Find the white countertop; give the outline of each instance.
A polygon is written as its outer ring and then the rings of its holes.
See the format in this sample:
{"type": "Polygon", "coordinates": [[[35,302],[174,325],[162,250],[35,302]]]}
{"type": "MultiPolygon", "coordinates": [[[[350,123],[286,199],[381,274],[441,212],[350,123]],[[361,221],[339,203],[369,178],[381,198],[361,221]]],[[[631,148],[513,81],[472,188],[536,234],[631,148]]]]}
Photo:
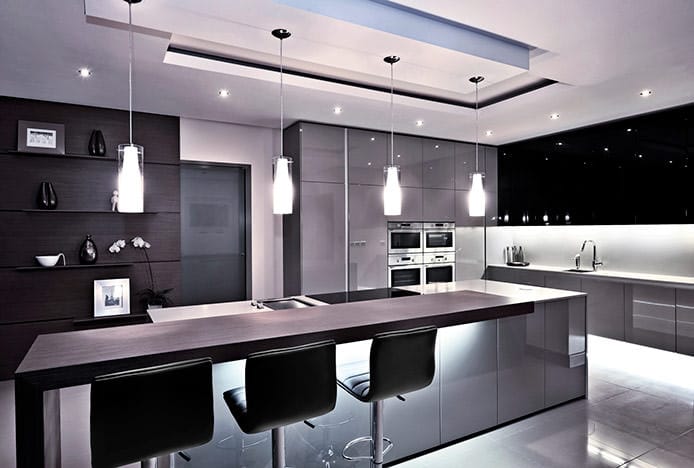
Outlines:
{"type": "Polygon", "coordinates": [[[585,296],[586,293],[541,287],[485,280],[467,280],[445,283],[436,283],[423,286],[413,286],[400,288],[427,294],[431,294],[467,290],[497,295],[522,299],[526,301],[540,303],[561,300],[569,298],[585,296]]]}
{"type": "MultiPolygon", "coordinates": [[[[399,289],[407,289],[424,294],[431,294],[466,290],[516,298],[531,302],[547,302],[586,295],[584,293],[493,281],[476,280],[431,284],[423,287],[419,286],[405,287],[399,289]]],[[[266,307],[258,308],[251,305],[251,301],[232,302],[151,309],[148,312],[154,323],[180,320],[199,319],[218,316],[265,312],[272,310],[266,307]]],[[[305,296],[294,296],[300,299],[318,306],[326,304],[305,296]]]]}
{"type": "Polygon", "coordinates": [[[593,277],[598,279],[602,279],[619,281],[621,280],[634,283],[644,283],[648,284],[657,283],[662,286],[694,288],[694,277],[688,276],[680,276],[633,272],[627,272],[599,269],[594,272],[574,272],[566,271],[571,267],[561,267],[541,265],[537,265],[532,263],[525,267],[515,267],[502,264],[491,264],[490,267],[495,267],[522,270],[527,270],[575,275],[583,277],[593,277]]]}
{"type": "MultiPolygon", "coordinates": [[[[257,308],[251,305],[252,301],[240,301],[236,302],[231,302],[207,304],[173,307],[158,309],[151,309],[147,311],[153,322],[161,322],[194,319],[237,314],[256,313],[271,311],[272,309],[265,307],[257,308]]],[[[325,305],[324,303],[304,296],[294,296],[304,301],[314,305],[325,305]]]]}

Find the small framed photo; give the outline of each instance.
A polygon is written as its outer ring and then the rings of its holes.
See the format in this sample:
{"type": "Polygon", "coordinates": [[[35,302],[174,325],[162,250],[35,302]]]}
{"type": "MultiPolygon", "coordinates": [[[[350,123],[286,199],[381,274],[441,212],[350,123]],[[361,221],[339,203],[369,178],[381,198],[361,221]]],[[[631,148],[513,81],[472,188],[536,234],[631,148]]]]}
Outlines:
{"type": "Polygon", "coordinates": [[[65,132],[63,124],[27,121],[20,120],[18,123],[18,152],[25,152],[65,155],[65,132]]]}
{"type": "Polygon", "coordinates": [[[130,291],[129,278],[122,278],[118,279],[94,280],[94,317],[100,317],[118,315],[125,315],[130,313],[130,291]]]}

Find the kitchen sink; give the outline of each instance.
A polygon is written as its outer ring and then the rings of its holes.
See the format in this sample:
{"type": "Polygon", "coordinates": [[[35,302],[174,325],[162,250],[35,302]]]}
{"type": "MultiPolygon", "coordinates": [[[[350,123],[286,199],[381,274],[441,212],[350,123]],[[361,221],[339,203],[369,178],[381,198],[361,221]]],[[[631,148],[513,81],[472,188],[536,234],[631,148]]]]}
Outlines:
{"type": "Polygon", "coordinates": [[[573,269],[568,269],[563,271],[572,272],[577,272],[582,273],[593,272],[596,270],[591,269],[575,268],[571,268],[573,269]]]}

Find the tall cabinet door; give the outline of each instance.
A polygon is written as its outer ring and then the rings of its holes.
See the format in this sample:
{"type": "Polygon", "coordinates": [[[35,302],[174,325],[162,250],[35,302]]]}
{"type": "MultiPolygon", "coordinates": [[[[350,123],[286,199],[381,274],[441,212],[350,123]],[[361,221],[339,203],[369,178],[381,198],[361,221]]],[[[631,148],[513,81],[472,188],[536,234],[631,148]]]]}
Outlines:
{"type": "Polygon", "coordinates": [[[383,187],[379,185],[363,185],[349,184],[349,290],[387,287],[387,263],[386,259],[387,247],[387,222],[383,212],[383,187]]]}
{"type": "Polygon", "coordinates": [[[345,183],[345,129],[326,125],[301,123],[301,181],[345,183]]]}
{"type": "Polygon", "coordinates": [[[329,292],[344,290],[346,285],[345,230],[345,188],[343,184],[314,182],[302,182],[301,201],[302,213],[301,222],[302,294],[329,292]]]}
{"type": "Polygon", "coordinates": [[[384,174],[383,172],[387,159],[389,144],[389,136],[382,132],[361,130],[348,129],[348,162],[349,184],[361,184],[378,185],[383,186],[384,180],[384,174]]]}
{"type": "Polygon", "coordinates": [[[455,189],[455,172],[454,143],[445,141],[426,139],[423,142],[423,186],[427,188],[448,189],[455,189]]]}
{"type": "Polygon", "coordinates": [[[401,185],[404,187],[413,187],[417,188],[422,187],[422,139],[415,137],[396,135],[394,138],[394,156],[393,160],[394,164],[400,166],[401,174],[401,185]]]}
{"type": "Polygon", "coordinates": [[[678,353],[682,353],[690,355],[694,355],[694,290],[678,289],[676,293],[676,317],[677,323],[676,349],[678,353]]]}

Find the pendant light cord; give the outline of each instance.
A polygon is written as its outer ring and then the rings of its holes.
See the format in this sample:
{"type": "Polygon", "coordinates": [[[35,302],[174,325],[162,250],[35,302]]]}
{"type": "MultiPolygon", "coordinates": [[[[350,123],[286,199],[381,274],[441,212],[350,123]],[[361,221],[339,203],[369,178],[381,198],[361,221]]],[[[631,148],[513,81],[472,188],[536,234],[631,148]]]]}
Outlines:
{"type": "Polygon", "coordinates": [[[390,63],[390,85],[390,118],[391,124],[390,139],[390,146],[391,166],[395,165],[394,164],[394,108],[393,104],[394,86],[394,63],[390,63]]]}
{"type": "Polygon", "coordinates": [[[478,96],[478,90],[479,82],[475,82],[475,102],[476,120],[476,124],[475,128],[476,132],[476,142],[475,153],[476,161],[475,159],[476,164],[475,171],[479,173],[479,110],[478,105],[479,101],[478,96]]]}
{"type": "Polygon", "coordinates": [[[132,22],[132,3],[128,1],[129,7],[128,11],[129,17],[129,137],[130,145],[133,146],[133,119],[132,114],[133,110],[132,85],[132,67],[134,43],[133,39],[132,22]]]}
{"type": "Polygon", "coordinates": [[[283,148],[283,131],[284,109],[283,81],[283,39],[280,39],[280,157],[284,157],[283,148]]]}

